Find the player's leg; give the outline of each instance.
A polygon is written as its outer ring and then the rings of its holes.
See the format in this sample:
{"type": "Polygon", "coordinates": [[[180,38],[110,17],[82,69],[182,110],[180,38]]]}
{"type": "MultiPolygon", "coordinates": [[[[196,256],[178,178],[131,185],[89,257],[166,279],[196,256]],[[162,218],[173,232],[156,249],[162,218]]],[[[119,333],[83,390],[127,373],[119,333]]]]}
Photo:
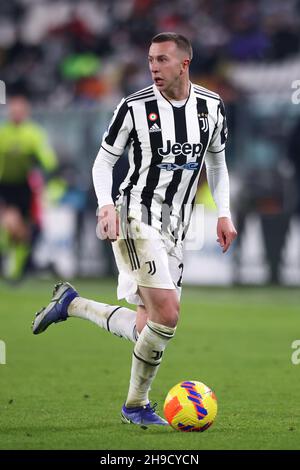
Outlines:
{"type": "MultiPolygon", "coordinates": [[[[139,337],[133,352],[131,373],[129,390],[126,402],[122,410],[122,421],[141,425],[156,424],[168,424],[158,416],[150,405],[148,394],[161,362],[165,348],[174,335],[179,315],[179,302],[181,290],[182,265],[182,250],[169,240],[162,242],[158,240],[149,249],[150,259],[154,258],[149,266],[148,277],[149,285],[169,284],[169,288],[163,289],[156,287],[146,287],[147,279],[146,275],[140,275],[143,285],[139,285],[139,293],[144,303],[148,316],[147,323],[139,337]]],[[[138,249],[138,242],[135,247],[138,249]]]]}
{"type": "Polygon", "coordinates": [[[174,336],[178,319],[179,311],[179,304],[177,294],[175,290],[141,287],[140,285],[139,292],[145,304],[148,314],[148,319],[135,345],[133,354],[131,374],[129,390],[125,406],[129,408],[147,405],[149,402],[149,392],[152,383],[157,373],[165,349],[170,340],[174,336]]]}
{"type": "Polygon", "coordinates": [[[0,198],[2,201],[2,212],[1,219],[2,231],[6,232],[5,259],[5,277],[9,280],[15,281],[21,279],[25,271],[30,254],[31,248],[31,226],[29,222],[30,216],[32,192],[28,184],[24,184],[4,184],[0,185],[0,198]]]}
{"type": "Polygon", "coordinates": [[[29,230],[27,225],[22,214],[17,207],[10,206],[6,208],[3,214],[2,223],[5,228],[9,234],[13,241],[18,242],[23,241],[27,241],[29,237],[29,230]]]}
{"type": "Polygon", "coordinates": [[[29,241],[30,235],[30,231],[24,217],[18,207],[8,206],[2,211],[1,223],[3,232],[6,233],[6,238],[7,242],[6,247],[5,254],[7,258],[5,277],[10,280],[17,280],[21,278],[24,272],[24,269],[30,252],[29,241]]]}
{"type": "Polygon", "coordinates": [[[136,327],[138,334],[140,334],[146,324],[149,317],[148,313],[145,307],[146,306],[138,305],[137,308],[136,323],[136,327]]]}
{"type": "Polygon", "coordinates": [[[136,342],[138,335],[144,327],[147,321],[148,315],[145,307],[138,305],[136,311],[127,307],[115,306],[98,302],[80,297],[76,297],[71,303],[68,308],[68,316],[72,317],[76,317],[88,320],[96,324],[100,327],[112,333],[117,336],[136,342]]]}
{"type": "Polygon", "coordinates": [[[67,282],[61,282],[56,285],[54,289],[52,298],[48,306],[38,311],[32,325],[33,334],[39,334],[45,331],[52,323],[56,323],[67,320],[70,317],[75,317],[91,321],[100,327],[117,336],[136,342],[138,335],[136,325],[136,321],[137,315],[136,311],[117,305],[111,305],[80,297],[75,288],[67,282]]]}
{"type": "MultiPolygon", "coordinates": [[[[154,232],[148,239],[130,239],[129,243],[132,249],[132,255],[136,253],[136,265],[141,267],[137,269],[138,291],[147,312],[147,321],[135,345],[133,353],[130,383],[128,395],[125,404],[125,409],[148,405],[149,401],[148,393],[162,360],[163,353],[168,343],[174,336],[179,315],[179,296],[173,279],[174,275],[174,264],[180,264],[182,253],[176,253],[172,242],[158,238],[154,232]]],[[[144,225],[140,224],[138,233],[143,233],[144,225]]],[[[178,267],[176,273],[178,277],[178,267]]]]}
{"type": "Polygon", "coordinates": [[[159,323],[166,326],[171,328],[175,328],[177,324],[179,315],[179,305],[178,296],[175,288],[171,289],[164,289],[140,286],[139,287],[139,293],[145,305],[145,309],[147,313],[148,319],[154,322],[159,323]]]}
{"type": "Polygon", "coordinates": [[[115,335],[129,340],[135,343],[137,341],[138,335],[144,327],[147,321],[148,315],[144,306],[137,306],[137,311],[116,305],[111,305],[80,297],[75,288],[70,284],[66,282],[61,282],[55,286],[52,299],[49,305],[37,312],[32,328],[34,334],[39,334],[46,330],[52,323],[57,323],[65,320],[69,317],[75,317],[91,321],[98,326],[115,335]]]}
{"type": "MultiPolygon", "coordinates": [[[[112,305],[80,297],[75,288],[68,283],[64,282],[57,285],[54,290],[50,304],[46,307],[37,312],[32,328],[34,334],[39,334],[46,330],[51,324],[65,320],[69,317],[75,317],[91,321],[99,326],[115,335],[129,340],[135,343],[138,336],[147,321],[147,314],[145,309],[140,305],[143,301],[134,294],[137,289],[137,283],[132,281],[132,274],[129,257],[126,253],[126,245],[124,240],[121,239],[113,243],[113,249],[117,265],[120,273],[118,290],[131,294],[128,298],[129,303],[134,303],[138,305],[137,311],[117,305],[112,305]]],[[[119,298],[126,297],[121,295],[119,298]]]]}
{"type": "Polygon", "coordinates": [[[132,280],[132,272],[130,259],[126,250],[126,242],[123,238],[112,244],[115,259],[119,270],[119,283],[118,288],[119,298],[125,297],[131,303],[137,304],[137,311],[124,307],[102,303],[80,297],[75,298],[68,307],[68,315],[71,317],[77,317],[89,320],[108,331],[116,335],[130,340],[135,343],[137,341],[138,335],[142,330],[147,322],[148,316],[147,312],[140,299],[135,292],[137,289],[137,283],[132,280]]]}

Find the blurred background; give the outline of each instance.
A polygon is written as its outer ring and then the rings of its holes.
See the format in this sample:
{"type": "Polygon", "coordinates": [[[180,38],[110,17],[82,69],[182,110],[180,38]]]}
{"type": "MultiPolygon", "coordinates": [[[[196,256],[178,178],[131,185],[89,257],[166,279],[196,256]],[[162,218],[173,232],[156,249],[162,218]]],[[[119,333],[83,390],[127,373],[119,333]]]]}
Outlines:
{"type": "MultiPolygon", "coordinates": [[[[186,252],[184,279],[186,283],[219,285],[242,284],[271,284],[300,285],[300,1],[196,0],[12,0],[0,4],[0,79],[6,84],[6,104],[0,104],[0,246],[2,279],[14,282],[21,280],[26,273],[32,276],[87,277],[115,276],[116,271],[110,245],[96,239],[96,200],[92,184],[91,169],[113,109],[122,97],[148,85],[151,81],[147,61],[147,52],[151,38],[161,31],[174,31],[187,35],[193,44],[194,56],[191,66],[192,81],[219,93],[225,102],[229,131],[227,158],[231,182],[232,215],[240,235],[230,253],[223,257],[216,242],[216,212],[203,174],[199,186],[197,202],[205,206],[204,241],[195,250],[186,252]],[[8,186],[12,187],[16,206],[23,206],[27,186],[34,197],[29,210],[23,209],[23,221],[13,211],[7,213],[4,202],[8,186]],[[23,158],[25,162],[26,182],[16,170],[23,158]]],[[[114,196],[127,168],[125,155],[116,166],[114,196]]]]}

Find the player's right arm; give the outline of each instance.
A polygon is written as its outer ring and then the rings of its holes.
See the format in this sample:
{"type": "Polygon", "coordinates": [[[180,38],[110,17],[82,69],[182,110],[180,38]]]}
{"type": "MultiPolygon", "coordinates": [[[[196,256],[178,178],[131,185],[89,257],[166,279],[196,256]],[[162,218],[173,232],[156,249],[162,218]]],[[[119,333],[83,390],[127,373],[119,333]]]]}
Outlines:
{"type": "Polygon", "coordinates": [[[107,239],[113,241],[117,239],[119,235],[119,221],[117,213],[114,204],[109,204],[102,207],[101,208],[98,213],[97,236],[101,239],[107,239]]]}
{"type": "Polygon", "coordinates": [[[119,225],[118,216],[112,198],[113,172],[113,168],[117,161],[123,153],[129,138],[130,133],[133,127],[132,117],[126,101],[123,99],[116,109],[107,131],[104,135],[101,146],[94,163],[92,172],[93,176],[93,181],[96,194],[98,201],[98,217],[97,234],[99,238],[115,241],[119,234],[119,225]]]}

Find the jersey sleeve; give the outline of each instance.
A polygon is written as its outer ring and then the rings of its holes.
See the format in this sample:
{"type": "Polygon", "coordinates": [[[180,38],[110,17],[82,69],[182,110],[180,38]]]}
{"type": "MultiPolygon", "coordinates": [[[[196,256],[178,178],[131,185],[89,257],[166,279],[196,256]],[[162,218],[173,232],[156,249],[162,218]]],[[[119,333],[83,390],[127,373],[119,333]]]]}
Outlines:
{"type": "Polygon", "coordinates": [[[213,153],[217,153],[221,152],[225,149],[228,133],[226,118],[225,109],[222,99],[221,98],[218,105],[217,114],[217,120],[216,124],[208,149],[209,152],[213,153]]]}
{"type": "Polygon", "coordinates": [[[104,133],[101,146],[102,152],[108,154],[106,155],[114,156],[116,160],[121,156],[128,142],[131,131],[133,127],[133,123],[130,111],[127,103],[124,98],[117,107],[113,115],[113,117],[109,125],[108,130],[104,133]]]}
{"type": "Polygon", "coordinates": [[[92,173],[94,186],[98,202],[98,207],[100,208],[105,205],[113,204],[112,194],[112,189],[113,179],[112,175],[114,166],[118,159],[122,154],[128,142],[133,125],[130,111],[126,101],[123,99],[117,107],[114,113],[111,121],[106,132],[104,133],[101,146],[94,163],[92,173]]]}
{"type": "Polygon", "coordinates": [[[225,158],[225,150],[217,153],[207,152],[205,156],[205,161],[207,176],[208,184],[217,207],[218,213],[218,217],[227,217],[231,218],[230,209],[230,201],[229,180],[228,171],[225,158]]]}

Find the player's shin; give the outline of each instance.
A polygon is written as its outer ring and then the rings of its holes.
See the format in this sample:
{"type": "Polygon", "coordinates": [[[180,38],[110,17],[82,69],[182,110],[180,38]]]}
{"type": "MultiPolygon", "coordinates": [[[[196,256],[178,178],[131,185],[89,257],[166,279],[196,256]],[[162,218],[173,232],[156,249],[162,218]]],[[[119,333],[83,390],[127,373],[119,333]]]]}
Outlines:
{"type": "Polygon", "coordinates": [[[148,395],[153,381],[156,375],[161,362],[163,353],[170,339],[172,339],[175,333],[176,329],[159,324],[148,320],[137,341],[133,352],[131,374],[129,390],[126,402],[126,407],[134,407],[146,405],[149,401],[148,395]]]}
{"type": "Polygon", "coordinates": [[[136,328],[136,312],[127,308],[118,306],[113,306],[80,297],[76,297],[70,304],[68,308],[68,315],[71,317],[77,317],[88,320],[96,324],[100,327],[110,332],[115,335],[129,340],[135,343],[137,340],[138,336],[136,328]]]}

